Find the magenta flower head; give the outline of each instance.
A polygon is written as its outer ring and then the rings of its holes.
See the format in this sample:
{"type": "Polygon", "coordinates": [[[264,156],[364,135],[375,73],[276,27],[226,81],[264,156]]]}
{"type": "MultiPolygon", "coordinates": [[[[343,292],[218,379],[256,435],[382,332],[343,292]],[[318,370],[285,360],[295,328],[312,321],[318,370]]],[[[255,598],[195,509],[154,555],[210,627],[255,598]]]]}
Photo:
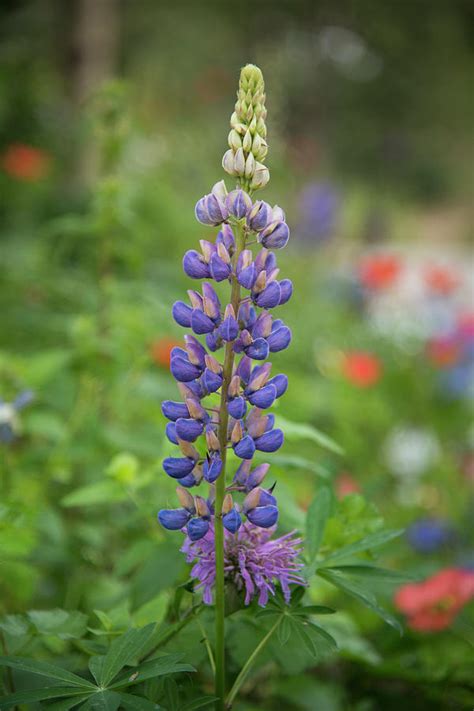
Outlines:
{"type": "MultiPolygon", "coordinates": [[[[244,604],[249,605],[253,598],[257,596],[258,604],[264,607],[267,603],[270,595],[275,595],[275,586],[278,582],[288,603],[290,599],[290,585],[306,585],[299,572],[304,565],[298,559],[302,541],[293,532],[279,538],[271,539],[273,530],[261,528],[250,523],[244,523],[235,534],[225,531],[224,546],[224,560],[225,578],[228,584],[244,594],[244,604]]],[[[212,525],[205,536],[196,542],[187,537],[181,550],[186,554],[186,560],[194,565],[191,571],[191,576],[198,581],[197,588],[203,590],[203,599],[206,604],[212,604],[215,581],[215,533],[212,525]]]]}

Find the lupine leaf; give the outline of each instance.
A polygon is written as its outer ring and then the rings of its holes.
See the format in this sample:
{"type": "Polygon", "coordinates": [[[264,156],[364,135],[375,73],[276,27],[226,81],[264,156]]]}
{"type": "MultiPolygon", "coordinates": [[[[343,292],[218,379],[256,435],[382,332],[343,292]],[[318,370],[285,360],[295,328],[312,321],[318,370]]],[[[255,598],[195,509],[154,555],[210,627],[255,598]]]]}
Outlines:
{"type": "Polygon", "coordinates": [[[342,573],[350,576],[368,578],[375,581],[388,582],[395,582],[399,583],[419,580],[419,576],[408,574],[393,570],[381,568],[370,565],[341,565],[339,566],[330,566],[329,569],[336,570],[342,573]]]}
{"type": "Polygon", "coordinates": [[[306,518],[306,546],[308,550],[309,559],[314,560],[319,549],[324,533],[325,526],[331,512],[332,495],[328,487],[322,487],[318,492],[309,507],[306,518]]]}
{"type": "Polygon", "coordinates": [[[89,659],[89,669],[94,678],[99,685],[100,683],[101,675],[104,661],[105,657],[103,655],[99,656],[94,656],[89,659]]]}
{"type": "Polygon", "coordinates": [[[143,628],[130,630],[123,635],[112,642],[103,662],[100,678],[100,684],[107,687],[125,665],[137,657],[143,649],[149,640],[155,628],[155,624],[150,624],[143,628]]]}
{"type": "Polygon", "coordinates": [[[61,609],[55,609],[46,611],[34,610],[30,611],[26,614],[40,634],[56,636],[64,640],[81,638],[86,633],[88,616],[78,611],[71,612],[61,609]]]}
{"type": "Polygon", "coordinates": [[[95,690],[97,687],[90,682],[60,667],[44,662],[18,657],[9,656],[11,657],[0,657],[0,666],[5,666],[22,671],[28,672],[69,684],[75,687],[95,690]]]}
{"type": "Polygon", "coordinates": [[[48,687],[17,692],[0,699],[0,709],[9,709],[13,708],[17,705],[31,703],[64,696],[74,696],[88,698],[89,694],[85,695],[83,689],[80,690],[76,687],[59,687],[48,687]]]}
{"type": "Polygon", "coordinates": [[[59,701],[48,705],[47,707],[48,711],[68,711],[81,703],[89,698],[90,694],[84,694],[82,693],[59,701]]]}
{"type": "Polygon", "coordinates": [[[184,672],[196,672],[195,668],[188,664],[179,663],[183,656],[180,652],[152,659],[136,667],[130,667],[125,673],[121,674],[110,688],[114,689],[127,684],[127,686],[139,683],[147,679],[170,674],[184,672]]]}
{"type": "Polygon", "coordinates": [[[277,634],[279,642],[282,645],[286,644],[291,634],[291,629],[292,627],[289,619],[289,615],[283,615],[280,623],[277,629],[277,634]]]}
{"type": "Polygon", "coordinates": [[[330,437],[313,426],[306,423],[298,423],[290,421],[278,414],[276,417],[276,426],[284,430],[286,438],[290,441],[294,440],[307,439],[332,452],[340,455],[344,455],[344,450],[333,440],[330,437]]]}
{"type": "Polygon", "coordinates": [[[387,611],[379,606],[375,597],[372,592],[366,589],[338,571],[328,568],[318,569],[318,574],[347,594],[353,597],[369,608],[384,620],[388,624],[395,628],[401,634],[403,634],[403,629],[397,619],[387,611]]]}
{"type": "Polygon", "coordinates": [[[318,635],[324,639],[329,645],[332,649],[337,650],[338,646],[336,641],[328,632],[318,625],[313,622],[309,621],[306,624],[318,635]]]}
{"type": "Polygon", "coordinates": [[[119,694],[113,691],[105,690],[92,695],[81,707],[84,711],[116,711],[119,707],[121,703],[121,698],[119,694]]]}
{"type": "Polygon", "coordinates": [[[129,711],[161,711],[162,707],[155,703],[147,699],[142,697],[124,693],[120,693],[120,706],[129,711]]]}
{"type": "Polygon", "coordinates": [[[331,565],[334,561],[347,558],[357,553],[366,551],[382,545],[399,536],[403,533],[403,529],[398,530],[380,531],[369,535],[349,545],[339,549],[326,557],[321,564],[325,565],[331,561],[331,565]]]}
{"type": "Polygon", "coordinates": [[[324,606],[312,605],[308,605],[295,610],[291,613],[294,615],[298,615],[298,616],[311,614],[322,615],[331,614],[335,614],[337,610],[324,606]]]}

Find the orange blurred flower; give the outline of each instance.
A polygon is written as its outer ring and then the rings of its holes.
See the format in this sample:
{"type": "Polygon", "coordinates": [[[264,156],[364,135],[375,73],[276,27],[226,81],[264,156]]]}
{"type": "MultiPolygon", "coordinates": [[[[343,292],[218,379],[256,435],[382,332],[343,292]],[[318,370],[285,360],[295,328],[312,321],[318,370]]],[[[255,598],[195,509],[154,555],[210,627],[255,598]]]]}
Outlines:
{"type": "Polygon", "coordinates": [[[383,254],[378,254],[363,258],[360,262],[358,268],[359,279],[365,287],[373,289],[382,289],[391,286],[397,279],[401,271],[402,265],[399,259],[395,255],[383,254]]]}
{"type": "Polygon", "coordinates": [[[5,172],[10,176],[19,180],[33,182],[40,180],[48,174],[50,166],[50,158],[49,154],[42,150],[25,144],[10,144],[1,157],[1,164],[5,172]]]}
{"type": "Polygon", "coordinates": [[[474,572],[455,568],[449,568],[441,571],[423,582],[405,585],[398,589],[395,596],[395,606],[408,617],[408,625],[413,629],[421,631],[437,631],[449,627],[456,615],[474,596],[474,572]]]}
{"type": "Polygon", "coordinates": [[[150,353],[153,361],[158,365],[165,368],[169,368],[170,364],[171,352],[174,347],[182,347],[182,343],[174,339],[164,337],[156,340],[151,344],[150,353]]]}
{"type": "Polygon", "coordinates": [[[350,352],[345,355],[342,364],[342,370],[345,377],[349,382],[359,387],[364,388],[369,387],[375,384],[380,380],[382,373],[382,365],[379,359],[373,354],[366,352],[350,352]]]}
{"type": "Polygon", "coordinates": [[[338,499],[342,499],[347,496],[351,494],[360,492],[360,487],[358,483],[350,473],[343,472],[337,476],[335,481],[336,495],[338,499]]]}
{"type": "Polygon", "coordinates": [[[460,277],[454,270],[444,267],[432,265],[426,268],[424,274],[424,279],[428,288],[437,293],[446,296],[452,293],[460,284],[460,277]]]}

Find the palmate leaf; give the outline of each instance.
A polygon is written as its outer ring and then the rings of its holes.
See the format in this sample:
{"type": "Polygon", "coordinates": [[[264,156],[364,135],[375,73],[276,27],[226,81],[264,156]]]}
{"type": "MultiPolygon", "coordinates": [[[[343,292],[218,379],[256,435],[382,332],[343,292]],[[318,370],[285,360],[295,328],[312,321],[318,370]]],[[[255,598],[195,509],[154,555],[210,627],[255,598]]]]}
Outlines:
{"type": "Polygon", "coordinates": [[[69,711],[73,708],[77,706],[89,698],[90,694],[78,694],[78,695],[67,698],[47,705],[48,711],[69,711]]]}
{"type": "Polygon", "coordinates": [[[358,541],[341,548],[327,556],[321,563],[322,565],[326,565],[330,562],[332,564],[336,561],[348,558],[358,553],[363,552],[382,545],[399,536],[404,532],[403,529],[396,530],[380,531],[364,537],[358,541]]]}
{"type": "Polygon", "coordinates": [[[188,664],[180,663],[184,655],[180,653],[176,653],[152,659],[136,667],[131,667],[118,677],[116,681],[109,688],[115,689],[125,685],[129,686],[140,683],[148,679],[169,674],[184,672],[196,672],[195,668],[188,664]]]}
{"type": "Polygon", "coordinates": [[[162,710],[162,707],[151,701],[142,697],[124,693],[119,693],[120,701],[120,706],[129,711],[158,711],[162,710]]]}
{"type": "Polygon", "coordinates": [[[403,630],[398,620],[386,610],[378,605],[376,598],[372,592],[334,568],[319,568],[317,574],[347,594],[351,596],[363,604],[384,620],[388,624],[393,627],[401,634],[403,634],[403,630]]]}
{"type": "Polygon", "coordinates": [[[0,666],[7,666],[13,669],[32,673],[67,684],[71,686],[78,687],[84,690],[89,689],[93,691],[97,688],[94,684],[60,667],[44,662],[18,657],[9,656],[11,657],[0,657],[0,666]]]}
{"type": "Polygon", "coordinates": [[[104,658],[100,674],[100,684],[107,687],[124,666],[136,658],[144,648],[149,640],[155,629],[155,624],[150,624],[143,628],[130,630],[123,635],[112,642],[108,651],[104,658]]]}
{"type": "Polygon", "coordinates": [[[324,485],[318,492],[309,506],[306,518],[306,538],[305,543],[310,561],[314,560],[319,549],[324,533],[327,521],[331,513],[332,503],[332,494],[329,488],[324,485]]]}
{"type": "Polygon", "coordinates": [[[120,694],[109,690],[104,690],[98,692],[91,696],[89,698],[86,702],[82,704],[81,709],[84,711],[117,711],[121,703],[121,699],[120,694]]]}
{"type": "Polygon", "coordinates": [[[89,694],[85,694],[83,689],[81,690],[76,687],[56,687],[58,686],[16,692],[0,699],[0,709],[12,709],[16,706],[22,704],[27,704],[65,696],[74,696],[79,699],[78,703],[83,700],[89,697],[89,694]]]}

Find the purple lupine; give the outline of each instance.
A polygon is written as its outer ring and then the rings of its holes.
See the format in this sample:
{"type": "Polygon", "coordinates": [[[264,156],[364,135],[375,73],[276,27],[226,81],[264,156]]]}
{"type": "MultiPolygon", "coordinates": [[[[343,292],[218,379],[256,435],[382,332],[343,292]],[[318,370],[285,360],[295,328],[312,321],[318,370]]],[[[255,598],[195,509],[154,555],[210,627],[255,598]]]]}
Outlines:
{"type": "MultiPolygon", "coordinates": [[[[286,602],[290,599],[290,584],[304,585],[305,581],[298,572],[304,567],[298,558],[303,540],[293,532],[272,540],[273,529],[265,530],[247,522],[242,525],[236,534],[226,531],[225,535],[224,556],[226,580],[232,583],[238,591],[243,591],[245,595],[245,605],[249,605],[253,598],[258,596],[258,605],[265,606],[270,596],[275,594],[275,580],[280,583],[286,602]]],[[[203,601],[207,604],[212,604],[212,593],[215,581],[215,543],[213,526],[211,526],[205,536],[196,542],[187,537],[181,550],[185,553],[187,562],[194,563],[191,573],[192,577],[198,580],[197,589],[203,590],[203,601]]]]}
{"type": "MultiPolygon", "coordinates": [[[[278,519],[278,505],[272,489],[264,488],[263,480],[269,469],[269,464],[252,465],[256,452],[273,453],[283,445],[284,436],[268,409],[287,391],[287,375],[273,371],[268,356],[289,347],[292,332],[272,310],[288,302],[294,292],[291,281],[280,276],[275,251],[286,246],[290,233],[282,208],[252,198],[253,192],[268,183],[269,172],[262,162],[267,154],[263,80],[260,70],[250,65],[242,70],[236,110],[232,116],[228,150],[223,161],[223,168],[237,179],[237,186],[229,191],[222,180],[197,202],[194,213],[201,224],[219,229],[214,238],[200,240],[199,249],[188,250],[183,259],[183,270],[188,277],[202,282],[187,292],[188,299],[175,302],[172,311],[175,322],[192,332],[185,335],[183,348],[175,347],[171,353],[170,369],[178,385],[183,402],[165,401],[161,409],[169,422],[166,429],[167,438],[179,448],[177,455],[165,458],[163,465],[165,472],[179,484],[177,493],[182,508],[160,511],[159,519],[164,528],[186,532],[187,555],[202,557],[202,569],[212,569],[212,578],[238,580],[222,562],[235,548],[241,558],[245,549],[253,551],[247,567],[241,559],[241,580],[245,581],[247,601],[255,589],[260,589],[260,603],[264,605],[277,578],[288,597],[290,582],[304,583],[296,574],[300,564],[295,562],[299,541],[291,536],[269,541],[278,519]],[[231,292],[228,303],[222,303],[213,283],[228,283],[231,292]],[[207,497],[193,496],[189,490],[205,483],[211,485],[207,497]],[[227,453],[235,455],[233,476],[226,482],[227,453]],[[216,394],[221,404],[216,408],[216,394]]],[[[209,603],[211,586],[205,586],[205,598],[209,603]]],[[[201,569],[198,563],[193,569],[197,574],[201,569]]]]}

